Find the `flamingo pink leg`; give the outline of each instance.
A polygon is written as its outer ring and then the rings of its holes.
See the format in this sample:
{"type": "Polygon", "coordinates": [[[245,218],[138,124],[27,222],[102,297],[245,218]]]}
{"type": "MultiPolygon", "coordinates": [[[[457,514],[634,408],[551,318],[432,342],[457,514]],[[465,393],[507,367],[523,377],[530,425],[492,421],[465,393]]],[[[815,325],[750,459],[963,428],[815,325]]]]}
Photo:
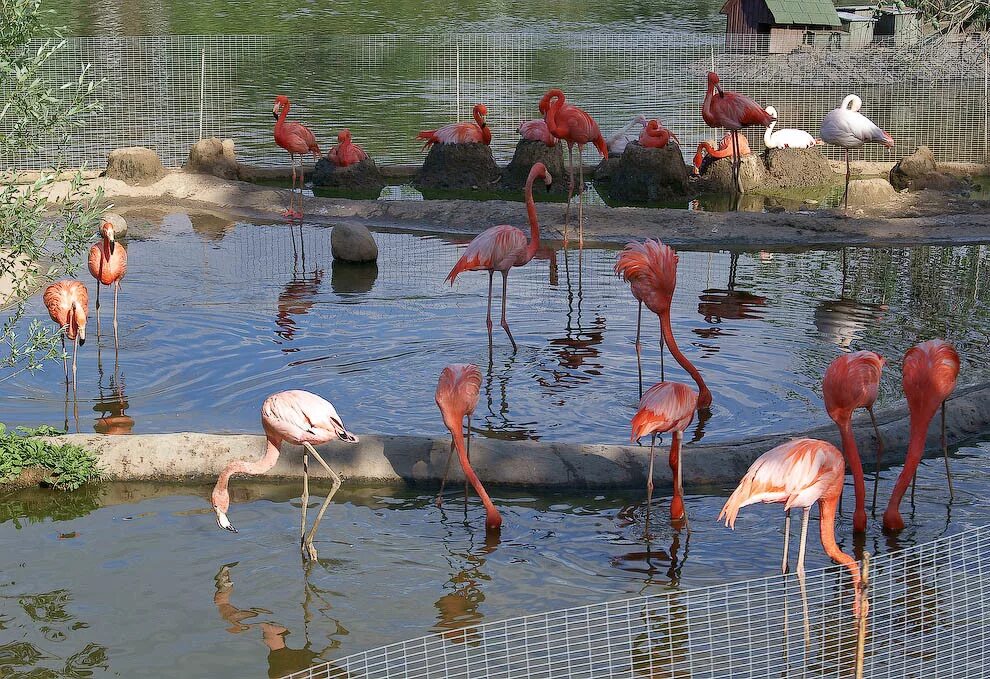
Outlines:
{"type": "Polygon", "coordinates": [[[502,271],[503,281],[503,289],[501,313],[501,325],[507,334],[513,347],[513,351],[517,351],[517,346],[509,327],[506,318],[507,283],[507,279],[508,271],[502,271]]]}
{"type": "Polygon", "coordinates": [[[786,574],[788,571],[788,557],[790,533],[790,514],[791,510],[787,509],[785,512],[784,535],[783,552],[781,570],[782,574],[786,574]]]}
{"type": "Polygon", "coordinates": [[[654,484],[653,480],[654,472],[655,445],[656,441],[656,433],[653,433],[651,440],[650,455],[650,461],[648,473],[647,486],[646,520],[644,532],[644,538],[649,538],[650,511],[651,507],[652,495],[654,484]]]}
{"type": "Polygon", "coordinates": [[[308,534],[304,539],[303,548],[304,552],[312,562],[317,560],[317,552],[313,544],[313,539],[321,521],[332,499],[341,486],[342,481],[338,474],[325,462],[312,445],[304,442],[303,446],[309,450],[332,478],[332,486],[331,490],[324,500],[318,513],[313,525],[308,534]]]}

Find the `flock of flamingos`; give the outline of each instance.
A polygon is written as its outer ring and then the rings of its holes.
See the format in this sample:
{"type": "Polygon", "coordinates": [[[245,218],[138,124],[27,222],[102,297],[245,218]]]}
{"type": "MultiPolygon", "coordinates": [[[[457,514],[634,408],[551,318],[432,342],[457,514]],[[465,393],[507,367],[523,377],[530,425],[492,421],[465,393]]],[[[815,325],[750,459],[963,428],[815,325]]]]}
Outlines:
{"type": "MultiPolygon", "coordinates": [[[[853,476],[855,491],[854,531],[866,531],[865,487],[861,460],[851,426],[853,411],[865,407],[872,419],[884,358],[869,350],[836,357],[823,376],[824,404],[841,433],[842,451],[825,441],[804,438],[787,442],[763,454],[754,462],[726,502],[719,517],[732,527],[741,508],[757,502],[785,504],[783,570],[787,571],[790,510],[804,510],[797,569],[802,573],[810,507],[817,502],[820,510],[820,539],[827,555],[849,568],[855,585],[861,579],[853,558],[841,551],[834,539],[834,523],[847,464],[853,476]]],[[[700,372],[677,347],[671,324],[671,304],[675,289],[678,258],[673,249],[657,240],[628,243],[613,268],[629,284],[634,298],[659,317],[662,379],[642,394],[639,406],[631,421],[631,441],[651,435],[645,527],[648,533],[656,435],[671,432],[669,462],[674,483],[670,512],[672,522],[686,522],[682,476],[681,438],[697,412],[709,411],[713,398],[700,372]],[[664,345],[698,387],[663,379],[662,357],[664,345]]],[[[313,447],[335,440],[356,444],[359,438],[347,430],[331,402],[307,391],[293,390],[272,394],[260,409],[268,447],[259,461],[234,461],[222,471],[210,498],[220,528],[235,531],[227,516],[229,505],[228,482],[233,474],[260,474],[275,466],[282,442],[303,446],[303,484],[300,541],[304,559],[317,559],[313,539],[322,518],[342,480],[313,447]],[[332,479],[332,487],[307,533],[309,454],[323,466],[332,479]]],[[[910,439],[905,462],[883,515],[883,529],[896,532],[905,526],[898,508],[922,457],[930,422],[941,405],[944,447],[944,403],[954,389],[961,362],[953,346],[935,338],[908,349],[903,360],[903,387],[910,413],[910,439]]],[[[532,187],[538,179],[549,185],[552,179],[543,163],[536,163],[529,173],[524,192],[530,228],[529,240],[521,229],[507,225],[492,226],[472,240],[446,278],[452,284],[465,270],[489,272],[487,333],[492,343],[491,303],[494,273],[502,273],[502,327],[515,350],[516,345],[505,316],[508,271],[528,263],[539,248],[540,232],[532,187]]],[[[470,419],[479,399],[482,372],[473,364],[453,364],[442,369],[436,391],[436,401],[452,440],[447,472],[455,449],[465,476],[485,505],[487,530],[500,531],[502,517],[469,463],[470,419]],[[467,444],[463,432],[467,417],[467,444]]],[[[609,151],[595,121],[580,108],[566,103],[562,91],[553,89],[544,96],[539,107],[545,119],[524,124],[520,131],[579,146],[592,142],[605,157],[609,151]]],[[[74,341],[72,369],[75,382],[77,346],[84,342],[89,293],[81,281],[69,280],[54,283],[44,292],[44,303],[62,331],[65,376],[68,381],[64,339],[74,341]]],[[[775,118],[749,97],[721,90],[717,75],[710,72],[702,114],[709,125],[728,128],[736,141],[740,129],[753,125],[771,125],[775,118]]],[[[891,138],[857,112],[859,99],[851,94],[841,107],[829,113],[822,125],[822,139],[847,149],[854,148],[872,140],[891,146],[891,138]]],[[[128,262],[124,247],[115,243],[113,225],[105,220],[100,227],[101,241],[91,247],[88,269],[97,281],[97,314],[100,285],[115,285],[114,302],[115,344],[117,292],[128,262]]],[[[289,101],[282,95],[275,100],[275,141],[291,154],[295,189],[295,156],[319,149],[311,132],[299,123],[286,123],[289,101]]],[[[478,105],[475,123],[458,123],[420,134],[430,144],[489,142],[491,137],[484,120],[485,107],[478,105]]],[[[349,134],[342,133],[332,157],[355,157],[349,134]]],[[[655,137],[660,124],[649,120],[644,132],[655,137]]],[[[876,428],[878,472],[883,443],[876,428]]],[[[641,322],[635,344],[639,358],[641,322]]],[[[732,154],[738,172],[739,154],[732,154]]]]}

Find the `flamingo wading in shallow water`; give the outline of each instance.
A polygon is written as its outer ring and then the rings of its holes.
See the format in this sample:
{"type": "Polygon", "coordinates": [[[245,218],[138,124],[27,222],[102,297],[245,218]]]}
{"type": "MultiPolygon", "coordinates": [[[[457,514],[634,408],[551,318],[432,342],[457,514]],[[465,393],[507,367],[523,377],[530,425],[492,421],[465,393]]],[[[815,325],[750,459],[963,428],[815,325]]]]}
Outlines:
{"type": "Polygon", "coordinates": [[[884,358],[872,351],[859,351],[853,353],[840,355],[828,367],[824,375],[823,386],[824,403],[829,416],[838,426],[842,442],[842,450],[854,480],[856,506],[852,523],[856,532],[862,532],[866,530],[865,491],[862,465],[851,422],[853,411],[863,407],[869,412],[877,437],[876,472],[878,476],[883,444],[873,411],[873,406],[877,398],[881,372],[885,362],[884,358]]]}
{"type": "Polygon", "coordinates": [[[544,143],[547,147],[552,147],[556,145],[558,141],[550,132],[545,120],[541,119],[522,121],[517,129],[517,131],[523,139],[530,141],[535,141],[544,143]]]}
{"type": "MultiPolygon", "coordinates": [[[[733,150],[739,149],[739,131],[746,127],[757,126],[767,126],[774,121],[774,117],[769,114],[754,100],[746,96],[733,92],[726,92],[721,88],[717,74],[709,71],[707,78],[707,88],[702,107],[702,117],[709,127],[721,127],[731,131],[734,141],[733,150]]],[[[741,157],[736,151],[733,155],[733,167],[735,184],[739,193],[743,193],[740,176],[741,157]]]]}
{"type": "Polygon", "coordinates": [[[686,518],[683,501],[681,450],[683,433],[691,423],[698,406],[698,394],[688,386],[677,382],[659,382],[649,389],[641,398],[638,409],[631,421],[631,441],[635,442],[647,434],[653,434],[650,449],[650,461],[647,482],[646,536],[649,536],[649,519],[653,485],[654,449],[657,434],[669,431],[673,433],[669,456],[669,464],[672,472],[674,491],[671,507],[671,519],[675,521],[686,518]]]}
{"type": "Polygon", "coordinates": [[[802,149],[811,148],[822,143],[814,138],[811,134],[803,130],[792,128],[786,128],[774,131],[777,121],[777,110],[772,106],[766,106],[765,111],[776,120],[769,124],[764,134],[764,146],[769,149],[795,148],[802,149]]]}
{"type": "Polygon", "coordinates": [[[228,488],[229,479],[234,474],[261,474],[275,466],[280,453],[280,446],[283,441],[303,446],[303,492],[301,498],[301,518],[300,544],[304,558],[315,561],[318,553],[313,545],[313,537],[331,500],[341,485],[341,480],[313,447],[336,439],[349,443],[358,443],[358,437],[347,431],[333,405],[318,395],[303,390],[291,390],[276,393],[268,397],[261,407],[262,423],[266,434],[267,446],[265,454],[260,460],[253,462],[238,460],[231,463],[221,472],[211,496],[211,503],[216,513],[218,526],[223,529],[236,532],[227,517],[230,502],[228,488]],[[332,487],[321,507],[310,531],[306,534],[306,518],[309,495],[308,472],[308,456],[311,452],[332,478],[332,487]]]}
{"type": "Polygon", "coordinates": [[[426,130],[419,133],[416,138],[425,141],[423,148],[427,148],[433,144],[457,144],[480,143],[490,145],[492,137],[491,131],[486,122],[487,108],[483,103],[474,104],[473,111],[474,122],[459,122],[449,124],[435,130],[426,130]]]}
{"type": "Polygon", "coordinates": [[[127,253],[123,246],[116,243],[113,224],[109,221],[104,220],[100,228],[101,242],[93,245],[90,249],[88,260],[88,269],[97,282],[96,307],[99,333],[100,285],[114,286],[114,301],[113,322],[115,346],[118,347],[117,318],[117,305],[120,282],[126,273],[127,267],[127,253]]]}
{"type": "Polygon", "coordinates": [[[506,319],[507,277],[510,268],[523,266],[533,259],[540,245],[540,232],[532,190],[536,178],[542,177],[548,189],[553,179],[543,163],[535,163],[531,169],[526,182],[524,192],[530,227],[530,239],[528,245],[524,233],[518,228],[508,225],[498,225],[485,230],[471,241],[446,278],[452,286],[457,276],[464,271],[488,270],[489,276],[487,324],[490,348],[492,344],[492,324],[491,313],[493,278],[495,271],[502,272],[503,283],[501,324],[509,338],[515,352],[517,347],[506,319]]]}
{"type": "MultiPolygon", "coordinates": [[[[477,365],[467,364],[453,364],[445,367],[441,372],[435,394],[435,400],[441,412],[445,425],[451,433],[452,441],[452,448],[456,450],[465,476],[481,499],[486,511],[486,529],[491,530],[498,530],[502,523],[502,518],[470,464],[467,450],[465,446],[463,429],[464,417],[468,417],[468,429],[470,433],[470,417],[478,403],[480,393],[481,373],[477,365]]],[[[450,457],[448,457],[447,468],[449,470],[450,457]]],[[[436,501],[439,507],[440,496],[436,501]]]]}
{"type": "Polygon", "coordinates": [[[273,106],[273,114],[276,120],[274,131],[275,142],[289,153],[292,166],[292,192],[290,196],[290,204],[284,215],[293,219],[301,219],[304,183],[304,174],[302,156],[308,153],[312,153],[315,160],[319,160],[322,155],[312,130],[297,122],[286,122],[286,118],[290,108],[289,98],[284,95],[278,95],[273,106]],[[293,207],[297,181],[295,156],[300,155],[299,164],[299,210],[295,211],[293,207]]]}
{"type": "Polygon", "coordinates": [[[782,572],[787,572],[791,508],[803,508],[803,517],[797,571],[803,577],[807,531],[811,504],[818,503],[820,515],[820,539],[825,552],[832,560],[845,566],[850,572],[856,594],[854,611],[858,616],[860,595],[860,572],[853,558],[841,551],[835,541],[834,528],[836,510],[844,479],[845,462],[841,453],[832,445],[822,440],[803,438],[782,444],[761,455],[750,467],[721,510],[718,520],[724,519],[726,526],[733,528],[740,508],[757,503],[784,503],[785,518],[782,572]]]}
{"type": "Polygon", "coordinates": [[[583,171],[583,147],[590,142],[597,148],[604,159],[608,159],[608,149],[596,122],[589,114],[579,107],[566,103],[564,94],[559,88],[553,88],[544,95],[539,104],[539,110],[543,113],[550,132],[556,137],[566,142],[568,147],[569,181],[568,203],[565,209],[564,242],[566,247],[568,239],[567,235],[570,201],[574,191],[574,165],[572,152],[575,143],[578,147],[579,180],[581,189],[579,197],[579,245],[583,247],[583,202],[581,198],[584,192],[583,171]]]}
{"type": "MultiPolygon", "coordinates": [[[[670,316],[670,309],[675,288],[678,257],[673,249],[657,240],[650,239],[644,242],[629,242],[619,255],[614,266],[614,272],[630,283],[631,293],[639,302],[636,345],[637,359],[640,366],[640,349],[641,312],[643,303],[658,316],[660,325],[661,371],[663,370],[662,357],[663,345],[665,341],[673,357],[691,376],[697,384],[699,391],[697,406],[701,411],[710,409],[712,396],[699,371],[680,351],[673,337],[670,316]]],[[[642,371],[640,367],[640,385],[642,382],[642,371]]]]}
{"type": "Polygon", "coordinates": [[[367,153],[359,146],[353,143],[349,129],[344,129],[337,135],[338,144],[330,149],[328,153],[328,160],[337,167],[347,167],[358,163],[368,158],[367,153]]]}
{"type": "Polygon", "coordinates": [[[912,482],[924,451],[929,425],[937,409],[942,406],[942,439],[945,464],[951,499],[953,493],[945,437],[945,426],[944,403],[954,390],[960,367],[960,360],[955,348],[944,340],[936,339],[920,343],[907,351],[903,363],[903,389],[908,402],[910,417],[910,438],[904,466],[897,479],[886,510],[883,516],[883,525],[886,530],[898,531],[904,528],[904,523],[899,511],[899,506],[908,486],[912,482]]]}
{"type": "Polygon", "coordinates": [[[60,328],[65,377],[68,388],[68,369],[65,353],[65,338],[73,340],[72,381],[76,383],[76,357],[78,346],[85,343],[85,332],[88,310],[88,291],[84,284],[76,280],[63,280],[49,285],[44,292],[43,301],[51,318],[60,328]]]}
{"type": "Polygon", "coordinates": [[[890,149],[894,146],[894,140],[883,130],[866,117],[858,112],[862,105],[862,100],[855,93],[845,96],[840,107],[829,112],[823,120],[820,131],[823,142],[843,148],[846,162],[845,189],[843,198],[844,209],[848,210],[848,196],[850,177],[849,149],[860,148],[868,142],[879,143],[890,149]]]}

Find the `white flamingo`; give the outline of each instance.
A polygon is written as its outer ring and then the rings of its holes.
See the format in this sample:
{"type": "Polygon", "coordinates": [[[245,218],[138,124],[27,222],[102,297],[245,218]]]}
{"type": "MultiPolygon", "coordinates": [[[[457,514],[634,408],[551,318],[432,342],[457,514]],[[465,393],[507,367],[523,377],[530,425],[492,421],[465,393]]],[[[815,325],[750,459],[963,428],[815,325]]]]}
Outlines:
{"type": "Polygon", "coordinates": [[[821,136],[824,142],[843,148],[845,153],[846,169],[844,200],[845,209],[848,209],[848,194],[850,175],[849,150],[862,147],[867,142],[881,143],[888,148],[894,147],[894,140],[883,130],[866,117],[858,112],[862,105],[862,100],[855,93],[845,96],[840,107],[832,110],[825,117],[821,126],[821,136]]]}
{"type": "Polygon", "coordinates": [[[610,155],[618,155],[623,153],[629,142],[638,140],[639,132],[634,133],[630,131],[638,124],[641,128],[646,126],[648,121],[644,115],[640,114],[628,122],[625,126],[614,133],[606,139],[606,145],[610,155]]]}
{"type": "Polygon", "coordinates": [[[787,128],[774,131],[778,115],[776,109],[772,106],[766,106],[765,111],[776,119],[765,130],[764,139],[765,147],[769,149],[794,148],[809,148],[822,143],[814,138],[811,134],[803,130],[787,128]]]}

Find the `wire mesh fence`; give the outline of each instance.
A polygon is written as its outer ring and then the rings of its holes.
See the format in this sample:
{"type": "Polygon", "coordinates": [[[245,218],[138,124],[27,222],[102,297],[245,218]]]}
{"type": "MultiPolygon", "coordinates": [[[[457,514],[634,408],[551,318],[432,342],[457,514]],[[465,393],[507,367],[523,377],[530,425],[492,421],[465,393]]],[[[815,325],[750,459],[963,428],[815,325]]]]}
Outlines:
{"type": "MultiPolygon", "coordinates": [[[[286,679],[550,678],[700,677],[856,677],[859,627],[852,611],[854,595],[848,570],[837,567],[808,572],[803,579],[793,574],[568,609],[454,630],[369,650],[289,675],[286,679]]],[[[983,527],[872,559],[867,596],[869,600],[862,657],[864,677],[990,677],[990,603],[990,527],[983,527]]]]}
{"type": "MultiPolygon", "coordinates": [[[[420,163],[423,157],[417,132],[469,117],[472,104],[479,101],[488,105],[495,159],[507,162],[518,139],[515,130],[521,120],[538,117],[537,100],[549,87],[562,86],[569,99],[595,116],[606,136],[640,113],[659,118],[681,138],[685,154],[691,154],[699,141],[719,135],[704,125],[700,115],[706,72],[714,65],[727,89],[743,92],[778,110],[781,127],[800,127],[817,135],[821,118],[851,92],[864,98],[863,112],[894,136],[900,154],[928,144],[939,161],[990,161],[990,112],[988,106],[990,36],[954,44],[932,38],[913,45],[801,46],[786,54],[767,54],[766,41],[756,36],[735,36],[727,48],[725,35],[562,34],[468,34],[324,36],[182,36],[73,38],[49,65],[47,75],[59,83],[76,77],[84,64],[93,64],[92,76],[107,79],[100,97],[105,107],[63,150],[48,146],[37,155],[0,158],[3,167],[36,167],[49,164],[59,150],[70,165],[102,166],[110,149],[134,144],[155,148],[166,166],[181,166],[191,144],[202,136],[233,137],[242,161],[265,165],[285,163],[284,152],[273,144],[270,112],[275,94],[287,94],[294,103],[289,118],[306,122],[326,150],[343,126],[381,163],[420,163]]],[[[866,147],[860,156],[868,160],[894,159],[880,147],[866,147]]],[[[750,141],[759,149],[759,132],[750,132],[750,141]]]]}

